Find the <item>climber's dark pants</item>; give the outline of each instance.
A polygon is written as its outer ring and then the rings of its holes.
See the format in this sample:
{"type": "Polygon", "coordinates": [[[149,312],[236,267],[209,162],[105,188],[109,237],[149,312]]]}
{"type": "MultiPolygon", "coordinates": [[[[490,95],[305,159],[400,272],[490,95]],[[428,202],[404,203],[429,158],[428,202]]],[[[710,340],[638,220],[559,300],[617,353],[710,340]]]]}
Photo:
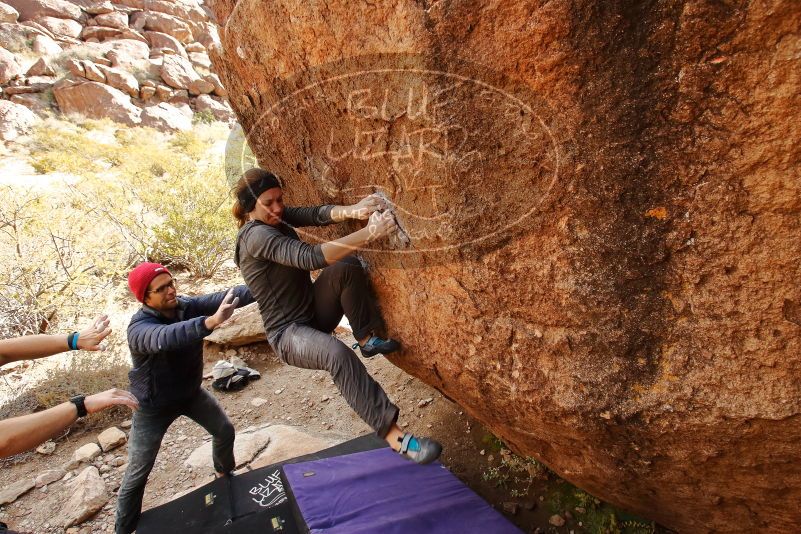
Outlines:
{"type": "Polygon", "coordinates": [[[328,371],[347,402],[356,413],[383,438],[397,419],[399,411],[390,401],[382,388],[369,374],[354,352],[342,342],[330,334],[339,323],[344,313],[349,321],[356,339],[362,339],[382,326],[381,318],[370,294],[367,277],[357,259],[348,258],[323,269],[313,285],[314,290],[315,322],[311,325],[295,323],[287,327],[275,343],[274,350],[286,364],[302,368],[328,371]]]}
{"type": "Polygon", "coordinates": [[[213,450],[212,454],[214,469],[219,473],[228,473],[235,468],[233,449],[235,437],[234,427],[218,402],[207,390],[200,388],[192,398],[182,403],[160,408],[142,406],[134,413],[128,445],[128,465],[118,493],[116,524],[116,534],[128,534],[134,531],[140,516],[146,481],[154,465],[163,438],[169,426],[180,416],[185,416],[196,422],[213,436],[213,450]]]}

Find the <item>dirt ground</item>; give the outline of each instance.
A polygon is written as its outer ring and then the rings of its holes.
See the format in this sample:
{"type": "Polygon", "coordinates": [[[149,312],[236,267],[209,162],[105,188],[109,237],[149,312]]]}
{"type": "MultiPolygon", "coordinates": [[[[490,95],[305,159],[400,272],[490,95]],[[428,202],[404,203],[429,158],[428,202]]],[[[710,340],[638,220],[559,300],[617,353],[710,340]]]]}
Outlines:
{"type": "MultiPolygon", "coordinates": [[[[515,457],[496,439],[459,407],[425,384],[406,374],[382,357],[362,361],[402,411],[398,422],[405,430],[434,437],[443,444],[442,463],[525,532],[604,532],[597,526],[600,514],[587,515],[585,502],[576,503],[573,493],[575,489],[535,462],[515,457]],[[554,527],[548,521],[556,512],[566,519],[565,526],[554,527]]],[[[265,342],[235,349],[208,344],[206,350],[206,371],[210,370],[215,361],[236,355],[261,372],[262,378],[238,392],[216,394],[238,430],[266,423],[293,425],[313,433],[355,437],[372,431],[347,405],[326,373],[293,368],[280,362],[265,342]],[[257,409],[250,403],[257,396],[268,401],[257,409]]],[[[210,480],[211,474],[194,471],[184,466],[184,461],[206,436],[204,430],[187,418],[180,418],[168,431],[146,489],[144,509],[156,506],[191,488],[210,480]]],[[[91,421],[76,424],[67,435],[56,440],[57,446],[53,454],[26,453],[0,463],[0,486],[4,487],[22,478],[33,477],[47,469],[67,463],[75,449],[94,440],[102,429],[130,418],[130,412],[121,411],[98,427],[91,421]]],[[[39,533],[62,532],[57,515],[68,495],[63,480],[42,488],[35,488],[12,503],[0,508],[0,520],[17,529],[39,533]]],[[[98,458],[95,463],[103,474],[108,488],[117,492],[125,466],[127,447],[121,447],[98,458]]],[[[96,517],[69,531],[82,534],[112,532],[116,499],[112,498],[96,517]]],[[[198,285],[190,284],[189,293],[220,289],[237,280],[230,271],[228,276],[198,285]]],[[[627,530],[618,523],[619,532],[653,532],[655,528],[648,523],[636,523],[637,529],[627,530]]],[[[348,345],[354,342],[348,331],[337,335],[348,345]]],[[[595,500],[591,507],[605,509],[605,505],[595,500]]],[[[124,331],[124,324],[116,324],[117,332],[124,331]]],[[[124,344],[116,343],[117,350],[123,350],[124,344]]],[[[204,384],[209,390],[211,381],[207,379],[204,384]]],[[[118,310],[116,316],[125,315],[118,310]]]]}

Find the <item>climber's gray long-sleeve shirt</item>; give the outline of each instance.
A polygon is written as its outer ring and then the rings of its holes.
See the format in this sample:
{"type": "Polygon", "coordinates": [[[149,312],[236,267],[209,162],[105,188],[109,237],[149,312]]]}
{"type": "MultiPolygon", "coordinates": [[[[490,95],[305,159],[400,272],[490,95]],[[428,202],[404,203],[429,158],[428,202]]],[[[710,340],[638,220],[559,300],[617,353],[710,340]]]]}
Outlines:
{"type": "Polygon", "coordinates": [[[275,226],[268,225],[260,221],[250,221],[241,228],[237,237],[235,260],[240,269],[245,282],[258,303],[269,341],[273,346],[287,326],[293,323],[309,324],[314,320],[313,290],[310,272],[327,266],[320,244],[312,245],[301,241],[293,227],[322,226],[333,222],[331,218],[332,205],[297,208],[285,207],[282,224],[275,226]]]}

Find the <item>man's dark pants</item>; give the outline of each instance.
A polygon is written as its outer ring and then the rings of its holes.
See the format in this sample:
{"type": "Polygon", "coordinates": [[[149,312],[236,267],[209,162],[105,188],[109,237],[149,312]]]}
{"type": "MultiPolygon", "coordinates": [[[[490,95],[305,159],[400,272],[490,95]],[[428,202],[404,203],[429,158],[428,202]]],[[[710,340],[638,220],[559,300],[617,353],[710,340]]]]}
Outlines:
{"type": "Polygon", "coordinates": [[[204,389],[200,388],[196,394],[188,401],[162,408],[142,407],[134,413],[128,446],[129,462],[118,494],[116,524],[116,534],[128,534],[134,531],[140,516],[146,481],[153,467],[163,438],[169,426],[180,416],[186,416],[200,425],[213,436],[213,461],[215,470],[219,473],[228,473],[235,468],[233,449],[235,437],[234,427],[215,398],[204,389]]]}
{"type": "Polygon", "coordinates": [[[397,419],[399,411],[390,401],[382,388],[369,374],[354,352],[342,342],[330,334],[336,327],[344,314],[348,319],[356,339],[362,339],[382,326],[382,321],[369,290],[368,281],[359,261],[354,258],[348,258],[323,269],[314,283],[315,320],[314,325],[292,324],[283,333],[274,347],[280,358],[289,365],[308,369],[325,370],[329,372],[346,401],[356,413],[382,437],[386,436],[392,425],[397,419]]]}

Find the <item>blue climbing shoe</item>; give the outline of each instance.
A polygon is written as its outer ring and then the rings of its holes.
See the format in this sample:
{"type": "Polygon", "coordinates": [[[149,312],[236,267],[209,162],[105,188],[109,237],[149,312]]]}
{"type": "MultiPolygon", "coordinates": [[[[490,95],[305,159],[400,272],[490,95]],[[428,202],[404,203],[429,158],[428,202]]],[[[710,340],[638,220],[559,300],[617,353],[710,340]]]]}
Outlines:
{"type": "Polygon", "coordinates": [[[410,433],[404,433],[399,440],[401,446],[398,452],[405,458],[420,464],[428,464],[439,458],[442,451],[442,447],[440,443],[430,438],[422,437],[418,438],[410,433]]]}
{"type": "Polygon", "coordinates": [[[363,346],[356,343],[351,347],[355,350],[358,346],[363,357],[370,358],[379,354],[387,354],[396,351],[400,348],[400,343],[392,339],[382,339],[373,335],[368,340],[363,346]]]}

